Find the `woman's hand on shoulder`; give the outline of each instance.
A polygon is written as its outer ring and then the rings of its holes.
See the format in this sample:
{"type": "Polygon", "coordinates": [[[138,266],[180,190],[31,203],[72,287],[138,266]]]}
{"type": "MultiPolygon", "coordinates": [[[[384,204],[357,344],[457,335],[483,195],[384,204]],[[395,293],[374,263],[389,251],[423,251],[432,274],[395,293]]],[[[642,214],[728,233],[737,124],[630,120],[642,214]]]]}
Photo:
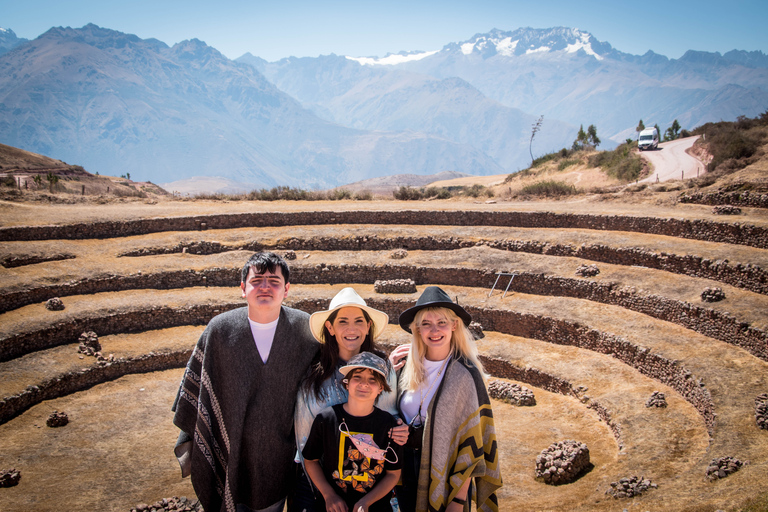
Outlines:
{"type": "Polygon", "coordinates": [[[403,419],[397,419],[397,426],[393,427],[390,431],[390,438],[396,443],[401,446],[403,446],[407,443],[409,432],[408,425],[404,424],[403,419]]]}
{"type": "Polygon", "coordinates": [[[400,345],[392,351],[389,356],[389,360],[395,370],[398,370],[404,366],[405,362],[410,350],[410,343],[400,345]]]}

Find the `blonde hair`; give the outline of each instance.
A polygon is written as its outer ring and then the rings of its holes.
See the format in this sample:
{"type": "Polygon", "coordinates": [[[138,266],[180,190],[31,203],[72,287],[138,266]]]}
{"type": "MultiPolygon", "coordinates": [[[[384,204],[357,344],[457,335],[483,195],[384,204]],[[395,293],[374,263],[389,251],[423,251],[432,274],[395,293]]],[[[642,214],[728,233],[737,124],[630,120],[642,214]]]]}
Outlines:
{"type": "Polygon", "coordinates": [[[408,356],[400,378],[399,385],[407,391],[415,391],[427,377],[424,361],[427,349],[418,327],[424,315],[428,312],[433,312],[443,316],[450,322],[455,322],[457,327],[452,333],[450,344],[450,351],[449,355],[453,358],[464,358],[479,370],[485,383],[487,378],[482,364],[479,359],[478,351],[474,337],[461,319],[451,309],[442,307],[427,307],[417,312],[413,321],[410,326],[413,337],[408,356]]]}

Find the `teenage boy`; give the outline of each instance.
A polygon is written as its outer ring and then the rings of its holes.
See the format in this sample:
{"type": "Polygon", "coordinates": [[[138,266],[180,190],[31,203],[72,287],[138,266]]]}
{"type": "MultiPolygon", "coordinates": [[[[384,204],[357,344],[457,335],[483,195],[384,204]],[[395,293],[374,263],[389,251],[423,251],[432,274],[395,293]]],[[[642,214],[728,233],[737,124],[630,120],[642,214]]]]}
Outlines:
{"type": "Polygon", "coordinates": [[[295,446],[293,431],[293,413],[299,384],[320,346],[309,331],[309,314],[281,305],[290,288],[288,265],[282,258],[271,252],[262,252],[252,256],[242,269],[240,288],[248,306],[220,314],[211,320],[198,342],[188,363],[174,406],[174,424],[181,429],[175,452],[182,467],[182,477],[190,475],[195,492],[206,512],[281,512],[293,478],[295,446]]]}
{"type": "Polygon", "coordinates": [[[302,453],[304,457],[306,472],[321,495],[327,512],[392,512],[389,501],[392,490],[399,480],[401,471],[402,448],[389,438],[389,430],[397,424],[393,415],[374,407],[379,395],[384,391],[391,391],[387,383],[388,367],[384,360],[369,352],[362,352],[350,359],[346,366],[340,367],[340,373],[345,376],[343,382],[348,391],[348,401],[325,409],[316,417],[302,453]]]}

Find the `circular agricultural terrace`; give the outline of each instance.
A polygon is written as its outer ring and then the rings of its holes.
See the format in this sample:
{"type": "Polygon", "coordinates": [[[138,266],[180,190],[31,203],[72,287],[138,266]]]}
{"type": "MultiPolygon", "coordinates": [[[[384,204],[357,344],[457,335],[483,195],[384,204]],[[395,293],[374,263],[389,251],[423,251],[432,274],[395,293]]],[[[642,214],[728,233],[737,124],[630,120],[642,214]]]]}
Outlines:
{"type": "MultiPolygon", "coordinates": [[[[147,218],[123,221],[117,214],[90,222],[0,227],[0,440],[0,470],[16,469],[22,475],[17,485],[0,489],[3,511],[96,509],[122,511],[171,496],[195,497],[188,479],[182,480],[172,449],[177,433],[170,409],[187,360],[206,323],[215,314],[244,304],[239,292],[239,270],[251,252],[264,249],[294,256],[288,305],[310,312],[325,308],[333,295],[344,286],[354,286],[370,304],[389,313],[392,320],[414,302],[425,285],[440,285],[470,311],[485,335],[477,342],[496,390],[521,386],[535,395],[535,405],[519,405],[494,391],[494,406],[504,485],[499,494],[500,510],[717,510],[766,499],[764,484],[768,479],[768,431],[758,426],[759,397],[768,391],[768,216],[761,210],[748,210],[747,222],[725,222],[704,207],[688,205],[697,218],[506,211],[283,211],[147,218]],[[590,466],[569,484],[551,485],[536,477],[537,457],[551,445],[569,440],[588,446],[590,466]],[[102,359],[78,351],[80,334],[92,331],[99,337],[102,359]],[[413,280],[418,291],[401,293],[373,284],[382,280],[413,280]],[[54,411],[65,412],[70,420],[64,427],[50,428],[45,422],[54,411]],[[59,297],[65,308],[46,309],[46,300],[59,297]],[[517,274],[511,282],[503,275],[491,293],[498,272],[517,274]],[[726,472],[733,459],[745,464],[726,472]],[[665,407],[652,400],[663,395],[665,407]]],[[[408,341],[407,334],[391,323],[379,341],[387,349],[408,341]]]]}

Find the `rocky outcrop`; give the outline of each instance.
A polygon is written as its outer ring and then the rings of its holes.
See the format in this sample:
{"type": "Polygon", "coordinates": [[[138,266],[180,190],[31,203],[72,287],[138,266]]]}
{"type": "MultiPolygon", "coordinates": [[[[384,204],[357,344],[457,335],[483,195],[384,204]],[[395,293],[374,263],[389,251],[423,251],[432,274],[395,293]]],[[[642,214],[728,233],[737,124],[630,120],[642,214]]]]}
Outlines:
{"type": "Polygon", "coordinates": [[[537,456],[535,473],[537,478],[542,478],[545,483],[553,485],[570,483],[575,480],[591,466],[589,455],[589,450],[586,444],[571,439],[554,443],[544,450],[537,456]]]}

